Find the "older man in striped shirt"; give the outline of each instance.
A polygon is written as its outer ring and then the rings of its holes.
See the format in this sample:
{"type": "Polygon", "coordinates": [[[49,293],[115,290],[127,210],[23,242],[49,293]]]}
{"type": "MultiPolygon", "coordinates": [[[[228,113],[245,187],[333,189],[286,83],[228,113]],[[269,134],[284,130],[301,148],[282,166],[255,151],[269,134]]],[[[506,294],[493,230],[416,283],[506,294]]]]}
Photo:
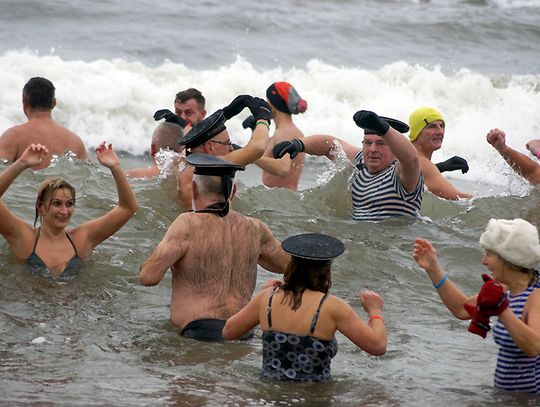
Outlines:
{"type": "Polygon", "coordinates": [[[311,155],[325,156],[332,160],[339,156],[340,149],[357,168],[351,184],[352,204],[352,217],[357,220],[379,221],[391,217],[406,216],[419,217],[424,185],[420,161],[416,150],[402,133],[409,131],[408,125],[398,120],[383,117],[369,111],[362,110],[355,113],[353,119],[358,126],[364,129],[363,147],[359,148],[333,136],[325,135],[314,135],[301,139],[296,139],[276,144],[273,151],[275,158],[280,158],[289,153],[292,159],[301,151],[311,155]]]}

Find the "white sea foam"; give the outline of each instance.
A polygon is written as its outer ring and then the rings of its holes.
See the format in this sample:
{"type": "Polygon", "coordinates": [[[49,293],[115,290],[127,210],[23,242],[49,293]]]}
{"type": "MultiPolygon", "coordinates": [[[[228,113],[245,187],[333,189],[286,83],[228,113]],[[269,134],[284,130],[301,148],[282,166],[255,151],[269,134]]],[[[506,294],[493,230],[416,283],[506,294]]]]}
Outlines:
{"type": "MultiPolygon", "coordinates": [[[[139,156],[148,151],[151,133],[156,124],[152,117],[155,110],[162,108],[172,109],[175,92],[190,87],[199,88],[207,98],[207,109],[209,113],[228,104],[236,95],[244,93],[265,97],[266,87],[274,81],[285,80],[292,82],[309,106],[306,113],[294,118],[306,135],[318,133],[333,134],[359,146],[362,132],[355,126],[352,117],[356,110],[365,109],[406,121],[413,110],[426,104],[440,110],[446,119],[447,131],[443,148],[433,156],[437,160],[456,155],[465,156],[471,167],[466,179],[498,184],[508,182],[500,173],[508,168],[503,160],[484,140],[489,129],[497,127],[506,131],[508,144],[521,151],[529,139],[540,136],[540,75],[502,76],[491,77],[468,70],[461,70],[450,75],[443,73],[441,69],[410,65],[404,62],[396,62],[376,70],[332,66],[313,59],[306,66],[285,70],[278,68],[261,71],[239,56],[234,63],[212,70],[192,70],[183,65],[168,62],[156,67],[149,67],[137,62],[128,62],[124,60],[66,61],[56,56],[42,56],[26,51],[12,51],[0,56],[0,66],[4,79],[0,97],[0,131],[25,120],[21,107],[21,88],[31,76],[43,76],[52,80],[57,89],[58,105],[53,115],[56,119],[82,136],[89,148],[106,139],[117,148],[139,156]]],[[[235,120],[231,120],[228,127],[233,141],[242,144],[248,140],[249,132],[241,128],[241,120],[250,113],[246,110],[235,120]]]]}

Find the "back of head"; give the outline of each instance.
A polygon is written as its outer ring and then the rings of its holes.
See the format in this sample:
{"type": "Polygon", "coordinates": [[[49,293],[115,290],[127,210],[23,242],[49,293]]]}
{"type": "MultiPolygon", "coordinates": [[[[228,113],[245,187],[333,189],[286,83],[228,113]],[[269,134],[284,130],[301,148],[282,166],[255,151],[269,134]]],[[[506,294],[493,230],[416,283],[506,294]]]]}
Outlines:
{"type": "Polygon", "coordinates": [[[296,114],[305,112],[307,109],[307,101],[301,98],[301,97],[293,86],[287,82],[274,82],[266,91],[266,95],[268,100],[274,108],[281,112],[289,114],[296,114]]]}
{"type": "Polygon", "coordinates": [[[154,146],[156,152],[162,149],[168,149],[175,152],[179,153],[182,151],[183,147],[178,144],[179,140],[185,135],[181,126],[175,123],[167,122],[162,123],[154,130],[152,138],[152,143],[154,146]]]}
{"type": "Polygon", "coordinates": [[[205,98],[200,91],[194,88],[190,88],[186,90],[177,93],[175,98],[175,102],[185,103],[187,101],[191,99],[195,99],[200,109],[203,110],[205,109],[205,98]]]}
{"type": "Polygon", "coordinates": [[[444,118],[440,112],[433,108],[425,106],[420,108],[416,110],[410,115],[409,120],[410,130],[409,137],[411,142],[415,141],[422,130],[430,123],[437,120],[440,120],[444,122],[444,118]]]}
{"type": "Polygon", "coordinates": [[[223,192],[222,183],[221,177],[217,176],[211,176],[196,174],[193,175],[193,180],[197,186],[199,192],[204,198],[211,199],[225,199],[223,192]]]}
{"type": "Polygon", "coordinates": [[[488,224],[485,230],[480,237],[480,245],[485,249],[496,253],[506,261],[516,266],[528,269],[532,269],[538,266],[540,259],[540,247],[537,227],[522,219],[517,218],[512,220],[500,219],[491,219],[488,224]]]}
{"type": "Polygon", "coordinates": [[[39,77],[32,77],[25,85],[23,89],[23,95],[27,102],[29,107],[36,110],[51,110],[54,106],[55,92],[55,88],[52,82],[45,78],[39,77]]]}

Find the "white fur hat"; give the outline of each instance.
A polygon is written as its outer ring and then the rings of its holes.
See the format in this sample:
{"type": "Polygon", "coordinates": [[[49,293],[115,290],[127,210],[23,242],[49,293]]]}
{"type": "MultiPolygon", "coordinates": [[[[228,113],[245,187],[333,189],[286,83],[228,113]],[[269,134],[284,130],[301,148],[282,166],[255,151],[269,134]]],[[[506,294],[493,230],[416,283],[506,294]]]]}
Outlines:
{"type": "Polygon", "coordinates": [[[537,267],[540,260],[540,247],[537,227],[528,222],[520,218],[511,220],[499,219],[490,219],[485,230],[480,237],[479,243],[484,249],[493,251],[510,263],[522,267],[530,269],[537,267]]]}

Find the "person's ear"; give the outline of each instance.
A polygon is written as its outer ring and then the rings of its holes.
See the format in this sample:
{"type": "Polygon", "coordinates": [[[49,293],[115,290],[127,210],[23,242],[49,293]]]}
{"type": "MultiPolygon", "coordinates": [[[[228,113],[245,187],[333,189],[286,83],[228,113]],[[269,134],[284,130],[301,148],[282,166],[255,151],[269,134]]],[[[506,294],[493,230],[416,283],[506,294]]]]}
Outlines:
{"type": "Polygon", "coordinates": [[[235,184],[233,184],[232,192],[230,196],[230,200],[231,200],[235,197],[237,190],[237,185],[235,184]]]}
{"type": "Polygon", "coordinates": [[[197,188],[197,185],[193,179],[192,182],[192,196],[193,200],[195,200],[199,198],[199,192],[197,188]]]}
{"type": "Polygon", "coordinates": [[[55,108],[56,106],[56,98],[53,98],[51,110],[55,108]]]}
{"type": "Polygon", "coordinates": [[[151,143],[151,155],[152,157],[156,155],[157,153],[157,148],[155,143],[151,143]]]}

